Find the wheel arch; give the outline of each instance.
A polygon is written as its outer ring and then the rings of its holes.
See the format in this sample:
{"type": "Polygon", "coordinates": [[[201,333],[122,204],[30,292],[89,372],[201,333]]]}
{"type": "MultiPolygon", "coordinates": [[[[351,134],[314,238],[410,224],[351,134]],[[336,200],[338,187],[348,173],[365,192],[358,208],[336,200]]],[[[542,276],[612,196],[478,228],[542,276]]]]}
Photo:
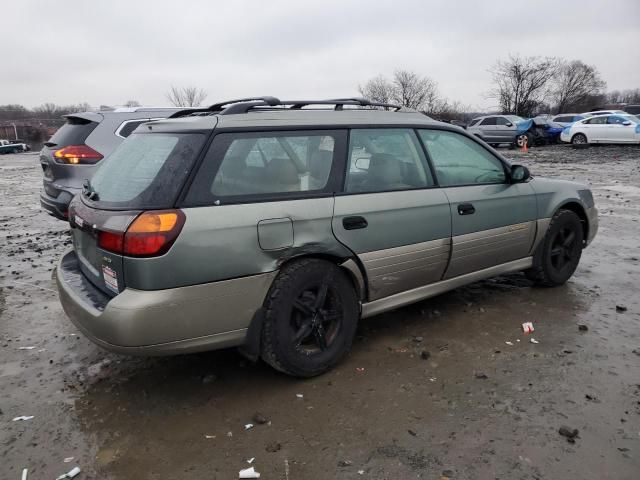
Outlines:
{"type": "Polygon", "coordinates": [[[334,264],[346,273],[353,285],[359,300],[364,302],[368,297],[367,279],[365,270],[359,259],[355,255],[350,257],[343,257],[326,253],[316,252],[318,253],[301,253],[288,257],[281,262],[278,269],[281,269],[290,263],[306,259],[319,259],[327,261],[334,264]]]}
{"type": "MultiPolygon", "coordinates": [[[[319,259],[327,261],[334,264],[346,273],[347,278],[351,281],[357,296],[360,302],[364,302],[368,297],[367,279],[365,270],[357,256],[346,257],[319,252],[312,252],[302,253],[300,252],[281,260],[278,265],[278,271],[292,263],[306,259],[319,259]]],[[[254,314],[247,331],[244,344],[238,349],[241,354],[250,360],[256,362],[260,355],[261,349],[262,326],[264,319],[264,309],[262,305],[254,314]]]]}
{"type": "Polygon", "coordinates": [[[588,239],[589,229],[590,227],[588,217],[586,211],[584,207],[580,202],[574,200],[570,200],[560,205],[554,212],[553,215],[554,216],[561,210],[568,210],[574,212],[580,219],[583,230],[583,234],[584,242],[588,239]]]}

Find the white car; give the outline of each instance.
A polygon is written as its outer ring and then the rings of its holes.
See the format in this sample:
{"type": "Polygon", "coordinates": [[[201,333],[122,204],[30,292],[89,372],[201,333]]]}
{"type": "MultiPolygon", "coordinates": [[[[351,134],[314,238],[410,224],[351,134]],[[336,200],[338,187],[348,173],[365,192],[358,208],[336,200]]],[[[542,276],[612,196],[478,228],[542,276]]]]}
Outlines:
{"type": "Polygon", "coordinates": [[[599,115],[580,120],[564,128],[560,136],[561,141],[578,145],[585,145],[595,143],[633,143],[640,144],[640,119],[634,115],[624,114],[615,114],[611,115],[599,115]]]}
{"type": "Polygon", "coordinates": [[[599,110],[595,111],[587,112],[580,114],[586,117],[591,116],[608,115],[617,114],[624,115],[628,115],[629,113],[625,111],[621,110],[599,110]]]}

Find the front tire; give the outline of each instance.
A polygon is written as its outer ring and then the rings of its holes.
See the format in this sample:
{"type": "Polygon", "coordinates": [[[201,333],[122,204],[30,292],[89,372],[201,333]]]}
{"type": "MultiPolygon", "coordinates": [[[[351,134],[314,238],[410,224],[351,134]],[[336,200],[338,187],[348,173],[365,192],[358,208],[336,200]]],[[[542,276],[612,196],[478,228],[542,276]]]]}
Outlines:
{"type": "Polygon", "coordinates": [[[576,133],[571,139],[571,144],[572,144],[574,148],[584,148],[588,146],[588,142],[587,138],[584,134],[580,133],[576,133]]]}
{"type": "Polygon", "coordinates": [[[345,273],[333,263],[318,259],[304,259],[285,266],[274,280],[264,305],[265,315],[262,332],[261,353],[263,360],[276,369],[287,374],[300,377],[312,377],[328,371],[341,361],[349,351],[355,334],[359,315],[358,299],[353,285],[345,273]]]}
{"type": "Polygon", "coordinates": [[[514,142],[514,146],[518,148],[523,148],[524,144],[526,140],[527,147],[530,148],[533,146],[533,140],[534,142],[533,136],[528,132],[523,134],[517,135],[514,142]]]}
{"type": "Polygon", "coordinates": [[[542,242],[538,247],[534,255],[532,268],[526,272],[527,277],[532,280],[538,285],[549,287],[562,285],[573,275],[580,261],[583,246],[584,234],[581,221],[577,214],[568,210],[560,210],[552,219],[547,232],[542,242]]]}

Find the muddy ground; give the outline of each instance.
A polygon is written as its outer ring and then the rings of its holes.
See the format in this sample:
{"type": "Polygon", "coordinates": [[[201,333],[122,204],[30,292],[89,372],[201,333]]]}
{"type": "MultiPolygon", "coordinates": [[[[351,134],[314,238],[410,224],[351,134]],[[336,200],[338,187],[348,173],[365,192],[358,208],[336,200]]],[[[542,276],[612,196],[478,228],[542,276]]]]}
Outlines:
{"type": "Polygon", "coordinates": [[[519,273],[482,282],[361,323],[351,356],[335,370],[318,378],[302,381],[280,375],[263,364],[250,364],[233,350],[178,357],[143,359],[108,354],[78,334],[59,306],[51,273],[55,262],[70,244],[65,225],[41,212],[37,201],[42,174],[35,154],[0,156],[0,479],[19,479],[23,468],[29,468],[29,479],[53,479],[77,465],[83,470],[78,479],[234,479],[250,458],[263,479],[438,479],[442,476],[457,479],[640,479],[640,147],[603,147],[580,151],[561,146],[532,149],[529,154],[503,150],[507,156],[530,167],[534,174],[580,180],[591,185],[601,214],[599,235],[585,252],[577,273],[566,286],[553,289],[534,289],[519,273]],[[580,431],[573,445],[557,432],[563,424],[580,431]],[[536,345],[520,330],[523,321],[534,322],[536,345]],[[22,414],[35,417],[29,420],[11,421],[22,414]],[[268,423],[251,420],[259,412],[268,423]],[[617,313],[616,305],[628,308],[617,313]]]}

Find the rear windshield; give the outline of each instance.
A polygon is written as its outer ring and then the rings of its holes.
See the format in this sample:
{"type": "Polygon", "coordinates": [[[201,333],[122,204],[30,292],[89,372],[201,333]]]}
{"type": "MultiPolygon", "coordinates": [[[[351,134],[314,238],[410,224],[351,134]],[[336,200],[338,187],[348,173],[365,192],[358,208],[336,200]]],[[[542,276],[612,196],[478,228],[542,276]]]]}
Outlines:
{"type": "MultiPolygon", "coordinates": [[[[201,134],[180,134],[141,133],[133,134],[121,143],[102,163],[91,180],[90,189],[94,194],[90,204],[107,209],[159,209],[172,207],[180,190],[200,151],[205,140],[205,136],[201,134]]],[[[88,195],[83,195],[86,202],[88,195]]]]}
{"type": "Polygon", "coordinates": [[[99,123],[82,118],[74,117],[68,117],[64,125],[58,129],[48,142],[49,145],[61,148],[70,145],[82,145],[90,134],[96,127],[99,123]]]}

